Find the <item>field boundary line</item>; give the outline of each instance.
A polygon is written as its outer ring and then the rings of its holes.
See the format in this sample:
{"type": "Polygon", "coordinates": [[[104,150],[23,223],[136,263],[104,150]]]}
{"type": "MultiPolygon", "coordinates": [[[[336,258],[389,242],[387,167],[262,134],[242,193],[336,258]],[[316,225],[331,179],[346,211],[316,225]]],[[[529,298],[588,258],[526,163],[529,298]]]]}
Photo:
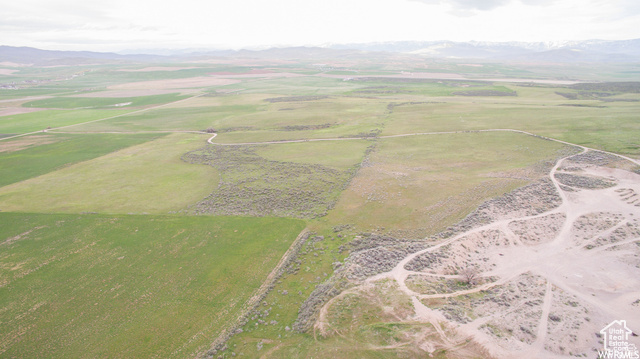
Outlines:
{"type": "Polygon", "coordinates": [[[236,331],[240,327],[244,325],[244,321],[266,296],[282,273],[286,264],[292,256],[297,254],[301,246],[308,237],[310,230],[305,227],[298,235],[276,265],[253,295],[246,301],[243,307],[244,309],[240,312],[231,325],[224,329],[212,343],[208,351],[215,350],[220,350],[224,345],[236,331]]]}
{"type": "Polygon", "coordinates": [[[138,110],[117,115],[79,123],[63,126],[42,130],[20,134],[7,137],[0,138],[0,141],[3,140],[31,135],[41,133],[45,133],[49,131],[53,131],[66,128],[83,125],[91,123],[103,121],[120,117],[139,113],[155,109],[189,100],[205,95],[207,93],[202,93],[183,99],[151,107],[138,110]]]}
{"type": "Polygon", "coordinates": [[[206,132],[194,130],[165,130],[131,131],[91,131],[73,132],[69,132],[53,130],[47,130],[46,133],[61,134],[136,134],[159,133],[189,133],[202,134],[206,134],[206,132]]]}
{"type": "Polygon", "coordinates": [[[310,139],[284,140],[257,142],[235,143],[216,143],[211,141],[215,136],[211,137],[207,142],[214,145],[223,146],[259,145],[266,144],[302,143],[305,142],[331,141],[354,140],[369,140],[418,136],[438,135],[447,134],[465,134],[472,133],[495,132],[509,132],[518,133],[546,140],[553,141],[564,144],[581,148],[586,151],[589,150],[601,152],[613,155],[629,161],[640,166],[640,161],[617,153],[592,148],[564,141],[557,139],[536,134],[521,130],[511,129],[504,129],[498,128],[496,129],[466,130],[452,131],[426,132],[410,133],[404,134],[390,135],[371,137],[347,137],[325,138],[310,139]]]}

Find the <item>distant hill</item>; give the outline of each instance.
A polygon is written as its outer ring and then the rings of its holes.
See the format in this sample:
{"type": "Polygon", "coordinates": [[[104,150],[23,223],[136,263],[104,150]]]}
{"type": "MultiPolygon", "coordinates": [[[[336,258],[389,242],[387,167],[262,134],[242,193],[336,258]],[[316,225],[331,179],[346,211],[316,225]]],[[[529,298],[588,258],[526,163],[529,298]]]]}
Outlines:
{"type": "Polygon", "coordinates": [[[556,62],[635,62],[640,61],[640,38],[631,40],[611,41],[598,40],[555,42],[468,42],[436,41],[422,42],[416,41],[351,44],[336,44],[328,46],[335,49],[357,49],[367,51],[377,51],[409,53],[438,58],[464,58],[525,61],[556,62]]]}
{"type": "Polygon", "coordinates": [[[24,64],[43,65],[70,65],[92,63],[127,62],[132,61],[152,61],[159,60],[162,56],[152,55],[122,55],[114,53],[109,53],[82,51],[63,51],[43,50],[35,48],[27,47],[0,46],[0,62],[11,62],[24,64]]]}
{"type": "Polygon", "coordinates": [[[39,65],[68,65],[92,63],[175,61],[216,57],[276,59],[305,59],[314,60],[334,58],[365,58],[373,52],[378,56],[410,55],[437,58],[481,59],[500,61],[517,61],[559,63],[598,62],[606,63],[617,62],[640,62],[640,39],[613,41],[596,40],[565,42],[476,42],[430,41],[426,42],[410,41],[350,44],[333,44],[320,47],[296,47],[274,48],[263,50],[219,50],[205,51],[201,50],[192,52],[188,50],[150,50],[153,54],[135,54],[135,50],[124,54],[81,51],[54,51],[25,47],[0,46],[0,62],[10,62],[39,65]]]}

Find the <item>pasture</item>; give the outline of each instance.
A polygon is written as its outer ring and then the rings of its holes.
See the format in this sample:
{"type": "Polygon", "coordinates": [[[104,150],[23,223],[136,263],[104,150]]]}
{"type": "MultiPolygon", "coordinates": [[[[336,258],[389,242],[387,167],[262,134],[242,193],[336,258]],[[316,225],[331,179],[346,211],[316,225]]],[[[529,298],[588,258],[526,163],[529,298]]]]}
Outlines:
{"type": "Polygon", "coordinates": [[[45,134],[21,137],[0,142],[0,187],[6,185],[42,175],[57,169],[105,155],[111,152],[158,138],[163,135],[153,134],[107,135],[103,134],[72,135],[60,134],[45,134]]]}
{"type": "Polygon", "coordinates": [[[434,234],[459,221],[486,199],[501,195],[544,175],[555,159],[568,150],[564,145],[520,134],[504,132],[486,132],[399,137],[381,139],[368,159],[371,165],[361,169],[332,211],[324,220],[330,223],[350,224],[365,232],[377,231],[381,229],[410,238],[423,238],[434,234]]]}
{"type": "Polygon", "coordinates": [[[30,214],[0,213],[0,314],[0,357],[42,358],[151,357],[177,358],[190,357],[207,350],[212,341],[228,323],[236,318],[253,292],[257,289],[305,225],[299,220],[267,218],[161,216],[30,214]]]}
{"type": "Polygon", "coordinates": [[[15,135],[41,131],[51,128],[68,126],[77,124],[121,115],[127,112],[126,110],[112,109],[107,110],[99,109],[101,110],[82,109],[80,110],[48,110],[0,117],[0,133],[10,135],[15,135]]]}
{"type": "Polygon", "coordinates": [[[107,213],[154,213],[158,214],[179,211],[185,208],[190,204],[201,199],[218,186],[218,174],[212,167],[191,165],[181,160],[182,153],[200,147],[206,138],[202,135],[177,133],[162,137],[155,140],[115,151],[103,156],[76,163],[67,167],[0,188],[0,209],[4,211],[62,213],[96,212],[107,213]]]}
{"type": "Polygon", "coordinates": [[[59,97],[55,97],[27,102],[22,105],[23,107],[40,108],[73,109],[89,108],[122,107],[136,107],[160,104],[177,101],[186,97],[175,94],[168,94],[147,96],[129,97],[107,97],[103,98],[97,97],[75,97],[69,96],[59,97]]]}

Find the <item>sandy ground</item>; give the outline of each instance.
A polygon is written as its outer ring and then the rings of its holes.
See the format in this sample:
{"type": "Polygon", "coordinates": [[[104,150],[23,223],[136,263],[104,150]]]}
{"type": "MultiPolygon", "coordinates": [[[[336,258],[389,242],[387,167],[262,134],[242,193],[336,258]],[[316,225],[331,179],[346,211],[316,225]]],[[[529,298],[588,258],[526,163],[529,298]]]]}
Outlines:
{"type": "MultiPolygon", "coordinates": [[[[560,160],[549,174],[545,191],[540,191],[543,187],[534,187],[509,200],[493,202],[485,207],[491,215],[491,223],[456,233],[434,245],[406,256],[391,271],[368,278],[360,288],[392,279],[401,293],[410,297],[416,313],[407,320],[441,324],[455,332],[480,344],[494,358],[544,358],[597,357],[597,351],[604,348],[598,332],[614,320],[625,320],[629,329],[640,334],[640,174],[620,169],[622,158],[583,148],[583,152],[560,160]],[[535,207],[544,202],[547,207],[535,207]]],[[[331,301],[321,311],[316,328],[323,329],[331,301]]],[[[639,336],[629,336],[628,341],[640,348],[639,336]]],[[[441,335],[441,340],[433,343],[447,342],[447,335],[441,335]]]]}
{"type": "Polygon", "coordinates": [[[0,69],[0,75],[11,75],[11,74],[16,72],[20,70],[14,69],[0,69]]]}
{"type": "Polygon", "coordinates": [[[199,88],[213,86],[223,86],[233,84],[239,82],[238,80],[214,77],[196,77],[192,78],[145,81],[114,85],[107,88],[110,90],[161,90],[172,89],[199,88]]]}

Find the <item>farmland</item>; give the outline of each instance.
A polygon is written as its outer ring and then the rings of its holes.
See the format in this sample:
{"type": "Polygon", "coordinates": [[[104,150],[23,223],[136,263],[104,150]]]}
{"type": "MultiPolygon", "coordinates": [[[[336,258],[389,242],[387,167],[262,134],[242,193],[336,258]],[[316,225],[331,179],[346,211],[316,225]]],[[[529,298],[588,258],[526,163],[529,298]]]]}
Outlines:
{"type": "Polygon", "coordinates": [[[633,64],[560,66],[439,60],[378,54],[371,58],[218,58],[156,63],[105,63],[70,66],[8,68],[0,81],[18,85],[0,89],[0,328],[0,357],[152,357],[379,358],[432,356],[438,358],[508,357],[531,351],[540,356],[586,354],[599,344],[593,333],[624,314],[630,327],[639,328],[637,283],[637,279],[640,134],[640,80],[633,64]],[[604,270],[621,276],[597,274],[591,265],[602,257],[604,270]],[[466,282],[462,275],[471,266],[477,276],[466,282]]]}
{"type": "Polygon", "coordinates": [[[302,221],[268,218],[244,218],[167,216],[24,214],[1,213],[2,237],[0,305],[3,309],[1,317],[3,332],[0,343],[0,352],[3,357],[150,357],[185,357],[207,349],[213,336],[218,335],[224,324],[233,318],[272,269],[303,227],[302,221]]]}

